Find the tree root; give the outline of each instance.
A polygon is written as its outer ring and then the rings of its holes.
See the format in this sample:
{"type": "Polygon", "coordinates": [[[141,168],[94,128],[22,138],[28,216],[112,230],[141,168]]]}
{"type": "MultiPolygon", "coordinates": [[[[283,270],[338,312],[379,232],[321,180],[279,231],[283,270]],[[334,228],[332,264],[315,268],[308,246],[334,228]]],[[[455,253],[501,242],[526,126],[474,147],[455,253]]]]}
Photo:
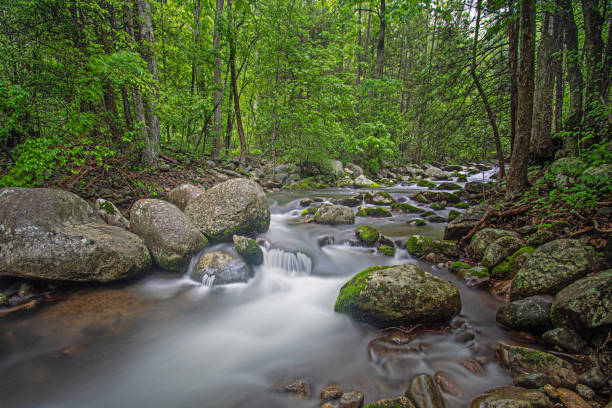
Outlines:
{"type": "Polygon", "coordinates": [[[529,205],[526,205],[518,207],[514,207],[504,211],[491,209],[486,212],[478,223],[463,237],[459,241],[459,245],[464,245],[488,220],[490,218],[494,216],[498,217],[502,217],[514,215],[519,214],[526,211],[529,207],[529,205]]]}

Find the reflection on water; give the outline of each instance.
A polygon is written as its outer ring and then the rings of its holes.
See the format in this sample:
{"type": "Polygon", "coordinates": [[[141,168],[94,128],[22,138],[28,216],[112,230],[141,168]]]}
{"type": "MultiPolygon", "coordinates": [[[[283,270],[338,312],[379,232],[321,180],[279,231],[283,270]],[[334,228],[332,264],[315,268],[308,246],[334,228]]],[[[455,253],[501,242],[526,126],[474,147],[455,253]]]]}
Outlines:
{"type": "MultiPolygon", "coordinates": [[[[487,294],[466,287],[445,269],[422,264],[428,270],[458,284],[464,305],[460,320],[443,333],[426,332],[403,343],[392,336],[332,311],[338,290],[352,275],[369,266],[419,262],[400,248],[394,257],[386,257],[368,249],[348,246],[357,224],[369,223],[400,242],[416,232],[431,236],[440,236],[444,225],[429,224],[425,227],[412,227],[405,222],[414,215],[396,214],[390,219],[357,218],[356,225],[327,226],[300,222],[299,199],[305,196],[330,198],[355,194],[349,190],[332,190],[313,193],[273,193],[271,230],[262,236],[270,243],[261,266],[254,267],[255,277],[248,282],[208,288],[184,276],[157,272],[139,282],[80,291],[31,315],[14,316],[3,320],[0,338],[0,406],[23,407],[314,407],[319,390],[332,382],[363,391],[367,402],[401,395],[414,374],[444,372],[464,390],[461,398],[445,395],[450,406],[465,406],[472,397],[494,386],[511,383],[510,379],[494,362],[492,346],[507,335],[493,323],[497,302],[487,294]],[[281,380],[304,378],[312,384],[314,399],[299,402],[269,390],[281,380]],[[325,236],[333,237],[333,244],[319,247],[318,241],[325,236]]],[[[388,189],[395,197],[408,197],[411,188],[388,189]]]]}

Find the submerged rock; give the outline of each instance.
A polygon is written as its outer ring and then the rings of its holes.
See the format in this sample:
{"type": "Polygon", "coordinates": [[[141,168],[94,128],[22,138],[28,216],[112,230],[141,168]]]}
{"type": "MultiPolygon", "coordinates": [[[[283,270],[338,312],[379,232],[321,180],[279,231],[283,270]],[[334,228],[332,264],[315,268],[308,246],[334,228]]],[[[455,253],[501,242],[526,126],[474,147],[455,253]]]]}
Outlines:
{"type": "Polygon", "coordinates": [[[94,207],[95,213],[101,218],[108,224],[114,226],[120,227],[130,231],[130,224],[128,220],[124,217],[119,209],[111,202],[102,198],[98,198],[95,202],[94,207]]]}
{"type": "Polygon", "coordinates": [[[233,238],[234,247],[239,254],[251,265],[259,265],[263,263],[263,252],[257,243],[254,239],[238,235],[234,235],[233,238]]]}
{"type": "Polygon", "coordinates": [[[132,231],[137,235],[142,238],[156,263],[165,270],[179,272],[185,269],[194,255],[208,245],[208,241],[199,230],[179,208],[168,202],[155,199],[144,199],[136,202],[131,209],[131,219],[132,231]]]}
{"type": "Polygon", "coordinates": [[[177,207],[182,211],[184,211],[188,203],[193,199],[206,191],[203,187],[192,185],[194,184],[183,184],[178,186],[171,190],[168,194],[167,200],[173,204],[177,207]]]}
{"type": "Polygon", "coordinates": [[[236,256],[220,251],[213,251],[203,254],[200,258],[196,266],[191,274],[191,278],[197,282],[200,282],[209,286],[239,282],[245,282],[254,275],[246,263],[236,256]]]}
{"type": "Polygon", "coordinates": [[[427,272],[414,265],[405,264],[394,266],[379,266],[366,269],[355,276],[342,287],[335,305],[335,311],[349,314],[356,319],[364,321],[378,327],[383,327],[414,324],[421,323],[427,325],[446,322],[459,313],[461,309],[461,301],[458,289],[451,283],[427,272]]]}
{"type": "Polygon", "coordinates": [[[314,216],[314,220],[316,223],[333,225],[336,224],[354,224],[355,216],[352,209],[346,206],[324,203],[318,210],[314,216]]]}
{"type": "Polygon", "coordinates": [[[470,408],[548,408],[553,405],[545,393],[537,390],[532,390],[520,387],[513,387],[507,386],[491,390],[473,400],[470,405],[470,408]]]}
{"type": "Polygon", "coordinates": [[[40,188],[33,189],[12,187],[0,189],[0,275],[27,278],[35,278],[57,280],[107,282],[135,277],[151,267],[151,258],[149,252],[140,238],[122,228],[108,225],[95,215],[94,211],[83,199],[67,191],[40,188]]]}
{"type": "Polygon", "coordinates": [[[528,259],[513,279],[511,295],[512,299],[517,299],[540,294],[555,294],[566,286],[584,276],[591,270],[591,264],[592,250],[577,240],[563,239],[550,242],[536,249],[528,259]]]}
{"type": "Polygon", "coordinates": [[[500,306],[497,311],[496,318],[497,322],[509,328],[516,330],[522,330],[540,333],[545,331],[552,326],[549,315],[552,303],[552,296],[534,296],[521,300],[517,300],[505,305],[500,306]]]}
{"type": "Polygon", "coordinates": [[[392,215],[390,211],[383,207],[370,207],[362,206],[358,208],[357,216],[366,217],[391,217],[392,215]]]}
{"type": "Polygon", "coordinates": [[[371,247],[375,246],[378,241],[379,237],[379,232],[373,227],[365,225],[361,225],[355,230],[355,234],[359,240],[361,244],[367,247],[371,247]]]}
{"type": "Polygon", "coordinates": [[[270,213],[266,196],[262,188],[253,181],[242,179],[231,179],[215,186],[194,198],[187,205],[185,212],[199,229],[209,238],[216,241],[231,241],[233,234],[246,235],[268,231],[270,221],[270,213]]]}
{"type": "Polygon", "coordinates": [[[449,240],[454,240],[462,238],[465,235],[480,221],[489,208],[483,204],[478,206],[475,206],[468,209],[462,214],[446,225],[444,232],[444,239],[449,240]]]}
{"type": "Polygon", "coordinates": [[[432,377],[426,374],[416,375],[412,380],[405,394],[414,404],[416,408],[445,408],[445,404],[439,389],[432,377]]]}

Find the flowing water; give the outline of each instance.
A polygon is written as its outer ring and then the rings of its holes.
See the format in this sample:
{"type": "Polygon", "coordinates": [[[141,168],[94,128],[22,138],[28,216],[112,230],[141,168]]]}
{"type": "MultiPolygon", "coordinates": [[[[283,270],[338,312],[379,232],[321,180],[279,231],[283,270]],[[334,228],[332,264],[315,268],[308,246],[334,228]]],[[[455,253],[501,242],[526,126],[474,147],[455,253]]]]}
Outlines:
{"type": "MultiPolygon", "coordinates": [[[[340,189],[304,193],[274,193],[269,195],[272,217],[269,231],[261,236],[266,239],[263,265],[254,268],[255,277],[248,282],[217,287],[194,282],[186,277],[157,271],[139,281],[78,291],[33,313],[7,317],[0,321],[0,407],[319,407],[318,392],[330,383],[364,391],[366,403],[403,394],[409,381],[415,374],[444,371],[464,390],[461,398],[445,394],[449,406],[465,407],[474,396],[496,386],[512,383],[510,377],[496,365],[492,347],[509,336],[495,324],[494,314],[499,303],[486,292],[467,287],[443,267],[421,263],[401,248],[390,258],[369,249],[347,246],[357,225],[370,224],[397,242],[417,233],[441,238],[444,224],[429,224],[420,228],[406,223],[414,214],[396,214],[391,218],[357,218],[355,225],[329,226],[303,222],[299,200],[305,197],[337,197],[354,195],[356,190],[340,189]],[[390,346],[388,341],[378,338],[383,332],[332,311],[339,289],[353,275],[369,266],[414,263],[458,285],[463,304],[460,321],[442,333],[427,333],[401,346],[390,346]],[[312,385],[313,398],[300,401],[274,391],[281,383],[303,377],[312,385]],[[318,246],[322,237],[334,244],[318,246]]],[[[404,201],[418,188],[397,186],[384,190],[404,201]]],[[[471,179],[480,180],[484,176],[475,174],[471,179]]],[[[448,209],[437,212],[446,217],[448,209]]],[[[214,248],[229,248],[226,243],[214,248]]]]}

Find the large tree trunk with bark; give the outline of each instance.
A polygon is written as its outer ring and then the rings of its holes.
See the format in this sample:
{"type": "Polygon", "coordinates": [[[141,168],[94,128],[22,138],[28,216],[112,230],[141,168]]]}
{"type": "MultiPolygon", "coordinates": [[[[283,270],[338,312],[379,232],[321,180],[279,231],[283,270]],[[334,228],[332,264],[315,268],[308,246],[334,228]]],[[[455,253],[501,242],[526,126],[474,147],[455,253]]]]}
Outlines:
{"type": "Polygon", "coordinates": [[[516,135],[516,116],[518,97],[518,40],[519,22],[517,17],[514,12],[514,0],[509,0],[508,10],[509,14],[508,34],[509,44],[508,48],[509,60],[508,69],[509,67],[510,85],[510,132],[511,152],[512,152],[516,135]]]}
{"type": "Polygon", "coordinates": [[[531,142],[531,150],[533,158],[539,163],[543,164],[551,160],[554,156],[552,140],[552,110],[554,83],[555,79],[554,60],[553,56],[555,43],[553,38],[551,16],[545,12],[541,26],[541,32],[540,41],[537,51],[536,74],[537,78],[536,83],[531,142]]]}
{"type": "Polygon", "coordinates": [[[232,0],[228,0],[228,18],[230,30],[229,36],[230,54],[230,77],[231,87],[233,95],[234,109],[237,130],[239,137],[241,153],[240,156],[240,164],[245,167],[246,164],[246,146],[245,137],[240,108],[240,99],[237,87],[237,80],[236,65],[235,61],[236,57],[237,29],[233,26],[232,17],[232,0]]]}
{"type": "Polygon", "coordinates": [[[383,75],[384,63],[384,48],[386,25],[386,19],[385,0],[380,0],[380,12],[379,16],[380,20],[380,27],[379,38],[377,48],[377,54],[376,77],[377,79],[381,79],[383,75]]]}
{"type": "Polygon", "coordinates": [[[593,130],[596,142],[598,139],[599,133],[601,126],[601,121],[593,114],[602,103],[601,96],[602,83],[604,79],[602,76],[603,72],[602,59],[604,46],[602,38],[602,34],[603,18],[599,9],[599,1],[595,0],[582,0],[582,5],[585,35],[584,40],[584,48],[586,75],[584,120],[583,127],[585,131],[593,130]]]}
{"type": "Polygon", "coordinates": [[[534,80],[535,40],[535,0],[523,0],[521,7],[520,46],[519,75],[519,85],[517,119],[517,132],[510,167],[507,178],[506,197],[513,197],[528,187],[527,170],[529,158],[529,144],[531,133],[533,110],[534,80]]]}
{"type": "Polygon", "coordinates": [[[563,53],[564,49],[563,44],[564,32],[564,28],[562,19],[558,9],[556,9],[553,15],[553,35],[555,43],[554,69],[555,75],[555,109],[554,114],[555,132],[561,132],[563,129],[563,108],[564,90],[565,86],[564,81],[564,69],[563,71],[564,62],[563,53]]]}
{"type": "Polygon", "coordinates": [[[215,65],[214,72],[215,90],[214,101],[215,105],[214,116],[214,148],[212,154],[214,160],[218,159],[221,146],[222,120],[222,106],[221,106],[223,94],[222,90],[221,69],[220,40],[220,27],[222,14],[223,10],[224,0],[216,0],[215,21],[213,35],[213,45],[215,52],[215,65]]]}

